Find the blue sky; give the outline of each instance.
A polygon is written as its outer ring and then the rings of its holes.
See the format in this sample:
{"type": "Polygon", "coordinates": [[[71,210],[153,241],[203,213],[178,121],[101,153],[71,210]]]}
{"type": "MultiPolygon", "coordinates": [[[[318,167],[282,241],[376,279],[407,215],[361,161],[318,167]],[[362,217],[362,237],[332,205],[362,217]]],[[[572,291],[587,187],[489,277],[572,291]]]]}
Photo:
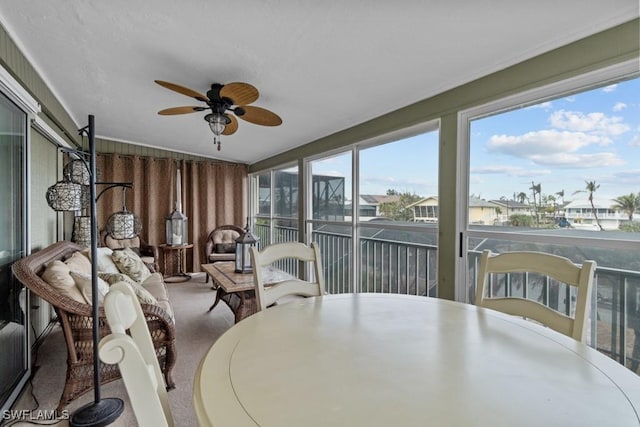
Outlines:
{"type": "MultiPolygon", "coordinates": [[[[600,186],[596,193],[596,198],[613,198],[621,195],[640,192],[640,79],[636,79],[557,99],[532,106],[473,121],[471,125],[470,173],[470,193],[486,199],[512,198],[514,193],[530,193],[531,183],[540,184],[543,195],[551,195],[564,190],[566,201],[586,197],[585,193],[575,193],[585,189],[585,180],[595,180],[600,186]]],[[[383,194],[390,188],[426,196],[437,195],[438,135],[436,131],[419,136],[363,150],[360,154],[361,165],[360,194],[383,194]]],[[[314,163],[314,173],[345,176],[349,198],[351,155],[341,155],[314,163]]]]}

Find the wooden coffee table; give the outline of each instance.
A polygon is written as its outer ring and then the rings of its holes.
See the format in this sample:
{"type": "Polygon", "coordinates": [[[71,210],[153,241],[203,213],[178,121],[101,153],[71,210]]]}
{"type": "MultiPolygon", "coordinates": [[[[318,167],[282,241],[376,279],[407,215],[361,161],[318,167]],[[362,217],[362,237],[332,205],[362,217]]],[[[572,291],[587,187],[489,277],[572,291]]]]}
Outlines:
{"type": "MultiPolygon", "coordinates": [[[[222,300],[227,304],[234,314],[236,323],[252,314],[256,313],[257,309],[257,304],[254,287],[253,274],[235,273],[235,262],[226,261],[207,264],[200,264],[202,269],[212,280],[214,285],[218,287],[216,293],[215,299],[209,310],[210,312],[222,300]]],[[[266,286],[294,278],[293,276],[281,270],[272,267],[268,267],[264,270],[266,286]]]]}

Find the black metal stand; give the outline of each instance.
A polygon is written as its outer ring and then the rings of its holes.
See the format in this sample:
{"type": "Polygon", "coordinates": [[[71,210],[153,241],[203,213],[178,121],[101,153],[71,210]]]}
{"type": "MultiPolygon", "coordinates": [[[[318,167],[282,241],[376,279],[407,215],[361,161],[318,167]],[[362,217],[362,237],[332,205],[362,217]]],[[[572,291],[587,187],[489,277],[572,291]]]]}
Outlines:
{"type": "Polygon", "coordinates": [[[70,422],[70,427],[101,427],[106,426],[112,423],[123,413],[124,407],[124,402],[118,398],[108,398],[95,401],[80,408],[72,415],[70,422]]]}
{"type": "Polygon", "coordinates": [[[97,234],[96,199],[96,167],[95,134],[94,115],[88,115],[88,127],[80,131],[88,130],[89,146],[90,198],[91,250],[92,268],[92,310],[93,323],[92,327],[93,339],[94,398],[94,402],[80,408],[71,415],[70,427],[100,427],[109,425],[121,415],[124,409],[124,402],[119,398],[100,399],[100,364],[98,348],[99,344],[99,302],[98,298],[97,249],[98,238],[97,234]]]}

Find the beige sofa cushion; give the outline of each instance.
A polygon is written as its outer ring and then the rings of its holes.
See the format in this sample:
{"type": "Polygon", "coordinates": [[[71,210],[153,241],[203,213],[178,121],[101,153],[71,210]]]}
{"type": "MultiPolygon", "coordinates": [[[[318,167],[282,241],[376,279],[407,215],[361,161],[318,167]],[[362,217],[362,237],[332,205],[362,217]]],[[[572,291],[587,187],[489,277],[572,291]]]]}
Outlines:
{"type": "MultiPolygon", "coordinates": [[[[103,272],[116,273],[120,272],[115,264],[112,259],[113,250],[107,247],[98,247],[97,250],[97,258],[98,262],[97,266],[97,270],[103,272]]],[[[90,249],[87,249],[82,252],[91,262],[91,254],[90,249]]]]}
{"type": "Polygon", "coordinates": [[[135,281],[125,274],[123,273],[112,273],[100,272],[99,277],[103,279],[110,285],[120,282],[125,282],[134,292],[141,304],[148,304],[157,305],[158,302],[155,297],[140,284],[135,281]]]}
{"type": "MultiPolygon", "coordinates": [[[[91,274],[82,273],[71,271],[70,274],[74,281],[76,285],[81,292],[87,304],[92,305],[92,279],[91,274]]],[[[109,287],[107,283],[102,279],[98,276],[98,297],[99,305],[102,305],[104,300],[104,296],[108,293],[109,287]]]]}
{"type": "Polygon", "coordinates": [[[79,272],[77,273],[91,274],[92,270],[92,266],[89,258],[84,255],[80,252],[75,252],[68,258],[64,262],[70,269],[72,271],[79,272]]]}
{"type": "Polygon", "coordinates": [[[86,301],[71,275],[69,266],[60,260],[55,260],[48,263],[44,271],[41,276],[41,278],[62,295],[70,298],[80,303],[86,303],[86,301]]]}
{"type": "Polygon", "coordinates": [[[157,299],[157,305],[164,309],[169,315],[171,319],[175,322],[174,315],[168,296],[168,293],[161,273],[156,272],[151,274],[142,282],[141,286],[157,299]]]}

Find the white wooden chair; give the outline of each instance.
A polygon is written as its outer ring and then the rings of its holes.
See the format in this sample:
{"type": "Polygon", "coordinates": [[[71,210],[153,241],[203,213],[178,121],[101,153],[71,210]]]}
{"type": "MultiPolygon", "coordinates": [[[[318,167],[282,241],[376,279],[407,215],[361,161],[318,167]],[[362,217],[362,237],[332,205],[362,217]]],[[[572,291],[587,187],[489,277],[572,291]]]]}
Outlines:
{"type": "Polygon", "coordinates": [[[292,295],[307,297],[324,295],[325,286],[319,249],[317,243],[313,242],[310,246],[297,242],[286,242],[268,246],[259,251],[256,247],[250,248],[250,253],[253,271],[258,312],[263,310],[285,296],[292,295]],[[315,281],[305,281],[298,279],[287,280],[270,286],[265,286],[263,268],[281,259],[293,259],[313,263],[313,273],[315,281]]]}
{"type": "Polygon", "coordinates": [[[112,333],[102,338],[99,344],[99,356],[103,362],[111,364],[118,364],[134,413],[140,427],[173,427],[174,423],[168,399],[164,378],[161,372],[147,325],[137,297],[129,285],[122,281],[111,286],[109,291],[105,297],[104,308],[107,320],[112,333]],[[128,329],[130,336],[126,333],[128,329]]]}
{"type": "Polygon", "coordinates": [[[500,254],[491,254],[490,250],[485,250],[481,255],[478,274],[476,292],[476,305],[488,308],[534,320],[561,333],[583,342],[586,337],[586,326],[589,315],[589,303],[596,264],[594,261],[583,261],[581,266],[575,264],[565,257],[539,252],[508,252],[500,254]],[[550,308],[534,300],[517,297],[486,297],[485,290],[488,286],[491,274],[522,273],[535,273],[552,278],[557,281],[577,288],[575,314],[573,318],[550,308]]]}

